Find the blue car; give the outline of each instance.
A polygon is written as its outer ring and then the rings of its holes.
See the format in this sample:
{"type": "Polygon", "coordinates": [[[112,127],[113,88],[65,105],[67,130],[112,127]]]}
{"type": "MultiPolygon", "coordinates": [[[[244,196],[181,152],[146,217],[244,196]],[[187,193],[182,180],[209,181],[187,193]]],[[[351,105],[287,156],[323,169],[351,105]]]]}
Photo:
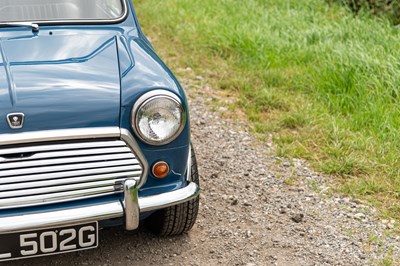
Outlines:
{"type": "Polygon", "coordinates": [[[195,223],[199,204],[199,179],[194,151],[190,141],[190,130],[188,108],[184,92],[174,75],[156,54],[140,27],[131,0],[0,0],[0,261],[47,255],[94,248],[98,245],[99,229],[114,226],[123,226],[124,230],[135,230],[142,223],[156,234],[163,236],[182,234],[190,230],[195,223]]]}

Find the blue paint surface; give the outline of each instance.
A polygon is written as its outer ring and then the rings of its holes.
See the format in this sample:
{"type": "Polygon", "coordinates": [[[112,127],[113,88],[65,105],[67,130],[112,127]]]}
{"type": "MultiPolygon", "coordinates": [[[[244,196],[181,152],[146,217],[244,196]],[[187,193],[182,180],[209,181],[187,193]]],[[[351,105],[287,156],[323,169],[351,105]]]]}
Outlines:
{"type": "MultiPolygon", "coordinates": [[[[124,21],[116,24],[82,25],[41,25],[39,33],[33,33],[29,28],[0,28],[0,134],[59,129],[118,126],[129,130],[136,139],[150,166],[158,160],[167,161],[171,167],[170,175],[161,181],[149,174],[148,180],[139,193],[140,197],[174,190],[186,186],[187,157],[189,152],[190,134],[189,121],[179,137],[169,144],[159,147],[152,146],[142,142],[136,137],[131,127],[131,111],[134,104],[140,96],[151,90],[164,89],[176,94],[182,101],[186,110],[188,109],[184,92],[173,74],[157,55],[139,26],[132,3],[128,1],[128,14],[124,21]],[[6,114],[20,112],[25,114],[24,128],[16,130],[10,129],[6,121],[6,114]]],[[[41,211],[45,208],[52,209],[72,207],[83,202],[72,202],[42,207],[0,211],[0,216],[24,212],[41,211]]],[[[84,204],[116,200],[115,196],[89,200],[84,204]]],[[[123,195],[117,195],[118,200],[123,195]]]]}

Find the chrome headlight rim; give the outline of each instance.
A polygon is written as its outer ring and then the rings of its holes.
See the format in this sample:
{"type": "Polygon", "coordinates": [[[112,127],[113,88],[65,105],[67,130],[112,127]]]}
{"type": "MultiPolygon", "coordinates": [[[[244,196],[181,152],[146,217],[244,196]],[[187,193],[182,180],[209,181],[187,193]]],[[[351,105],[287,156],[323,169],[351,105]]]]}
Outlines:
{"type": "Polygon", "coordinates": [[[186,125],[187,119],[186,111],[180,98],[175,94],[165,90],[159,89],[148,92],[144,94],[137,100],[132,109],[131,118],[131,126],[136,136],[143,142],[150,145],[159,146],[167,145],[176,139],[182,132],[186,125]],[[139,128],[139,119],[138,115],[140,108],[144,106],[151,101],[156,99],[160,99],[160,98],[172,100],[174,102],[178,105],[180,109],[181,115],[180,127],[178,129],[175,134],[166,139],[162,141],[154,141],[146,138],[142,133],[139,128]]]}

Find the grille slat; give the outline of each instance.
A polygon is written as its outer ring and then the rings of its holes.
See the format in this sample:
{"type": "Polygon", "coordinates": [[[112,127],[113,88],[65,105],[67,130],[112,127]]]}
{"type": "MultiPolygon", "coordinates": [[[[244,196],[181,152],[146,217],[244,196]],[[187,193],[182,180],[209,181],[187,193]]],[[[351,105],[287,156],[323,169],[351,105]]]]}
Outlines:
{"type": "Polygon", "coordinates": [[[39,153],[37,152],[49,151],[72,150],[77,150],[89,148],[94,148],[117,147],[127,147],[124,141],[99,141],[93,142],[71,143],[60,144],[46,145],[28,146],[13,148],[8,148],[0,149],[0,156],[3,156],[9,154],[27,153],[34,152],[39,153]]]}
{"type": "Polygon", "coordinates": [[[110,147],[112,148],[94,149],[88,149],[68,151],[47,152],[43,152],[37,153],[31,156],[11,159],[5,158],[0,158],[0,162],[5,162],[3,163],[17,161],[19,162],[24,161],[28,161],[41,159],[58,158],[62,158],[74,156],[75,158],[76,156],[93,155],[113,154],[122,153],[130,153],[131,151],[129,148],[125,147],[110,147]]]}
{"type": "Polygon", "coordinates": [[[14,198],[0,199],[0,209],[7,209],[11,207],[23,207],[41,205],[52,203],[56,203],[63,202],[80,199],[84,199],[93,197],[98,196],[111,195],[116,193],[114,186],[109,186],[107,187],[102,187],[82,190],[48,194],[44,196],[45,195],[40,195],[20,197],[14,198]]]}
{"type": "Polygon", "coordinates": [[[37,181],[56,179],[61,179],[66,178],[83,176],[90,175],[99,175],[103,174],[114,173],[117,175],[121,172],[131,171],[132,169],[139,174],[141,174],[141,167],[137,165],[135,169],[134,167],[127,165],[129,166],[112,167],[102,168],[83,170],[63,172],[52,173],[44,174],[28,175],[16,176],[12,177],[0,178],[0,187],[4,184],[18,183],[32,181],[39,182],[37,181]]]}
{"type": "Polygon", "coordinates": [[[138,160],[132,150],[123,140],[103,140],[94,141],[83,141],[75,140],[67,142],[54,144],[48,143],[28,144],[12,146],[8,145],[0,149],[0,209],[38,205],[107,195],[115,193],[121,193],[121,184],[128,178],[140,179],[143,172],[142,165],[138,160]]]}
{"type": "Polygon", "coordinates": [[[0,171],[0,177],[14,176],[18,175],[22,175],[36,173],[43,173],[60,172],[72,170],[86,169],[103,168],[111,166],[135,165],[139,162],[135,159],[129,159],[125,160],[111,161],[103,162],[87,163],[71,164],[51,166],[19,169],[0,171]]]}
{"type": "Polygon", "coordinates": [[[134,159],[135,159],[134,155],[130,153],[124,153],[122,154],[117,154],[89,156],[76,157],[72,157],[59,159],[48,159],[44,160],[26,161],[18,162],[4,163],[0,164],[0,170],[14,169],[19,168],[17,169],[25,168],[34,167],[38,165],[44,166],[59,165],[65,165],[74,163],[85,162],[100,162],[110,160],[134,159]]]}
{"type": "MultiPolygon", "coordinates": [[[[123,181],[124,179],[113,179],[109,180],[93,182],[89,182],[74,184],[54,186],[38,188],[30,189],[23,189],[18,192],[18,197],[27,196],[31,196],[44,194],[55,193],[70,191],[74,191],[78,190],[96,188],[108,186],[113,186],[117,183],[123,181]]],[[[16,197],[15,191],[7,191],[5,192],[0,192],[0,199],[16,197]]]]}
{"type": "Polygon", "coordinates": [[[95,175],[78,177],[66,178],[51,180],[36,181],[32,182],[27,182],[12,184],[0,185],[0,192],[6,191],[35,188],[55,186],[70,184],[75,184],[88,182],[92,182],[104,180],[111,180],[119,178],[140,177],[141,172],[130,171],[132,172],[125,172],[109,174],[101,175],[95,175]]]}

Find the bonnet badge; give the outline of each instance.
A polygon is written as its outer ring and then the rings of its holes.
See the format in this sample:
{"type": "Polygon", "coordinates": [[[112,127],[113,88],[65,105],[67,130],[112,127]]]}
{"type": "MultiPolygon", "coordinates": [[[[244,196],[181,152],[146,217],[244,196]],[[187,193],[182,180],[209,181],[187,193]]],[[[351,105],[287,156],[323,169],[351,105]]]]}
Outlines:
{"type": "Polygon", "coordinates": [[[20,129],[23,127],[24,121],[24,114],[22,113],[12,113],[7,115],[7,121],[11,129],[20,129]]]}

